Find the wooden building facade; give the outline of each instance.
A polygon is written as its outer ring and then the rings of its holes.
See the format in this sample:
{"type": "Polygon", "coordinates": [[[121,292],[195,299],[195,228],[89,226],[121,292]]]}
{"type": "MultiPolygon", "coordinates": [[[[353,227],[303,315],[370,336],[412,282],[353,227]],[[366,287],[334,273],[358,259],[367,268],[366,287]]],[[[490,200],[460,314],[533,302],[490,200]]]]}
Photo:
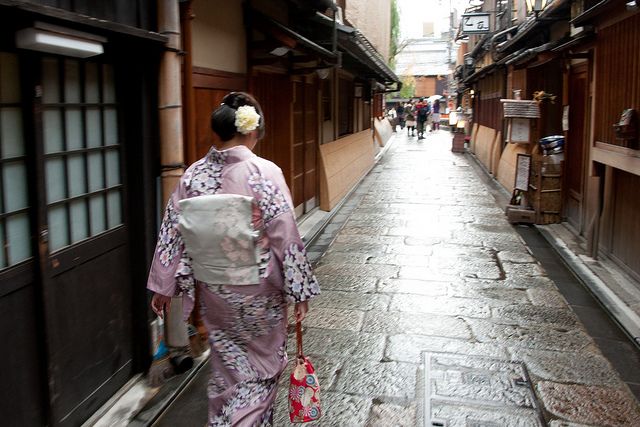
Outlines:
{"type": "MultiPolygon", "coordinates": [[[[551,135],[562,135],[565,141],[562,166],[562,197],[558,199],[557,220],[565,223],[583,245],[588,255],[612,262],[640,290],[640,223],[637,219],[640,201],[636,195],[640,181],[640,144],[638,134],[637,116],[640,105],[640,12],[638,5],[620,0],[549,0],[543,3],[544,8],[537,14],[527,10],[524,1],[512,0],[509,5],[515,24],[492,28],[492,32],[485,36],[469,36],[468,54],[461,60],[474,66],[464,74],[462,63],[458,74],[461,90],[474,91],[472,148],[477,157],[508,191],[513,191],[515,158],[520,153],[531,154],[535,160],[545,162],[537,142],[540,138],[551,135]],[[493,100],[519,96],[529,101],[544,91],[544,99],[539,101],[540,118],[533,120],[528,144],[508,144],[505,137],[506,125],[501,109],[493,100]],[[496,96],[486,96],[487,91],[496,96]]],[[[612,291],[629,306],[637,305],[618,290],[612,291]]],[[[482,9],[491,10],[503,2],[485,2],[482,9]]]]}
{"type": "MultiPolygon", "coordinates": [[[[376,113],[382,110],[382,92],[392,85],[397,85],[399,81],[364,35],[344,22],[333,22],[332,2],[318,2],[315,7],[299,1],[269,1],[231,2],[224,5],[214,5],[202,0],[194,0],[183,4],[183,41],[186,53],[184,69],[185,145],[185,163],[189,164],[204,155],[211,145],[217,143],[209,127],[209,116],[226,93],[233,90],[247,90],[259,100],[265,113],[266,135],[256,147],[256,153],[275,162],[282,169],[292,193],[297,217],[319,208],[330,211],[372,165],[377,146],[374,141],[372,125],[376,113]],[[323,161],[323,153],[333,150],[328,146],[344,137],[352,141],[338,149],[346,162],[339,170],[323,161]]],[[[348,19],[348,12],[343,10],[342,16],[348,19]]]]}
{"type": "Polygon", "coordinates": [[[0,369],[3,387],[0,412],[2,425],[23,426],[78,426],[149,362],[145,280],[155,239],[155,177],[159,172],[156,158],[158,63],[166,38],[156,33],[156,3],[146,0],[102,2],[88,1],[0,1],[0,226],[0,335],[3,341],[0,369]]]}
{"type": "Polygon", "coordinates": [[[623,112],[633,109],[635,118],[640,110],[640,9],[627,7],[624,1],[608,1],[599,3],[584,11],[574,19],[574,25],[586,26],[593,24],[595,35],[590,56],[591,67],[583,72],[592,73],[590,81],[593,85],[592,112],[588,122],[592,125],[588,128],[589,140],[584,155],[589,161],[587,172],[588,185],[586,191],[592,201],[585,208],[585,223],[583,228],[589,240],[593,256],[602,252],[640,282],[640,222],[637,217],[640,206],[640,200],[637,196],[640,183],[640,143],[637,118],[630,121],[635,130],[630,134],[617,133],[615,126],[623,120],[623,112]]]}

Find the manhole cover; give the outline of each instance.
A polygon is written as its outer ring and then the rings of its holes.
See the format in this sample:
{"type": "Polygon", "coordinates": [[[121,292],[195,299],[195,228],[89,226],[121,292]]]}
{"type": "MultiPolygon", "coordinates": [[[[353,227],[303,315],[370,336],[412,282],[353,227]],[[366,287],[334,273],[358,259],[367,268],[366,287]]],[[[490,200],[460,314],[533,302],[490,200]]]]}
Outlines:
{"type": "Polygon", "coordinates": [[[484,427],[503,426],[520,427],[547,426],[540,413],[539,405],[533,392],[528,374],[523,363],[493,358],[442,353],[423,353],[425,366],[425,427],[484,427]]]}

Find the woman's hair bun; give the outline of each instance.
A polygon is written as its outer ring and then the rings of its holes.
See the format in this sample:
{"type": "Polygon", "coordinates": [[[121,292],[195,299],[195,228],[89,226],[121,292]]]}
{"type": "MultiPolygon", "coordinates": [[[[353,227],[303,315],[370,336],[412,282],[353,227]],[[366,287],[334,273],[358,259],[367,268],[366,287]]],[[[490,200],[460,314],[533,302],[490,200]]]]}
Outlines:
{"type": "Polygon", "coordinates": [[[260,122],[258,128],[258,140],[264,136],[265,129],[263,113],[259,103],[250,94],[243,92],[231,92],[224,97],[221,105],[211,114],[211,128],[220,138],[224,142],[231,140],[238,132],[235,124],[236,116],[236,112],[239,107],[247,105],[254,107],[260,118],[260,122]]]}

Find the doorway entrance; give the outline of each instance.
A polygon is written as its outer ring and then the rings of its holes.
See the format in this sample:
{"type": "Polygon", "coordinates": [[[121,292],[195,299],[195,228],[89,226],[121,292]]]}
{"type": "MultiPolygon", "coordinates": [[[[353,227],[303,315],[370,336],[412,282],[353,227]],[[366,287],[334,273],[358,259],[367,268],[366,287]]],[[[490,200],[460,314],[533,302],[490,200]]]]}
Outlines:
{"type": "Polygon", "coordinates": [[[569,106],[569,128],[565,156],[565,176],[566,190],[564,194],[564,215],[569,223],[580,235],[583,231],[583,196],[585,169],[586,138],[589,127],[589,110],[590,100],[588,92],[588,64],[584,63],[571,67],[569,82],[569,98],[572,102],[569,106]]]}
{"type": "Polygon", "coordinates": [[[108,62],[0,52],[0,239],[2,243],[0,250],[0,329],[10,342],[4,344],[13,351],[0,354],[0,366],[15,366],[8,373],[7,383],[15,387],[18,395],[2,403],[3,421],[11,425],[79,425],[127,381],[133,373],[132,288],[129,260],[129,234],[124,200],[127,191],[119,110],[113,64],[108,62]]]}
{"type": "Polygon", "coordinates": [[[292,194],[297,217],[307,213],[318,205],[317,190],[318,116],[318,87],[314,78],[302,78],[293,81],[293,156],[294,160],[292,194]]]}

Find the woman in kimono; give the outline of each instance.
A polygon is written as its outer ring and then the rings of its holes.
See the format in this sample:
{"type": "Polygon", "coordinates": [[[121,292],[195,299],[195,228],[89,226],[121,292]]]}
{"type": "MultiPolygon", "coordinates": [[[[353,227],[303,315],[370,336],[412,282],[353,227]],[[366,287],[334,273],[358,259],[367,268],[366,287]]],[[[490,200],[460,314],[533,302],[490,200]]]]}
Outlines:
{"type": "Polygon", "coordinates": [[[235,92],[227,95],[211,117],[211,125],[222,141],[219,149],[212,147],[206,156],[189,167],[167,204],[150,273],[147,288],[154,292],[151,308],[159,315],[169,307],[172,296],[181,294],[185,297],[184,312],[186,318],[193,307],[194,296],[197,292],[204,323],[209,331],[211,374],[208,388],[209,408],[208,426],[271,426],[278,379],[287,364],[287,305],[292,302],[297,322],[304,318],[308,309],[308,300],[319,294],[320,289],[309,262],[297,228],[291,197],[281,170],[273,163],[255,155],[252,150],[264,133],[263,114],[257,101],[247,93],[235,92]]]}

